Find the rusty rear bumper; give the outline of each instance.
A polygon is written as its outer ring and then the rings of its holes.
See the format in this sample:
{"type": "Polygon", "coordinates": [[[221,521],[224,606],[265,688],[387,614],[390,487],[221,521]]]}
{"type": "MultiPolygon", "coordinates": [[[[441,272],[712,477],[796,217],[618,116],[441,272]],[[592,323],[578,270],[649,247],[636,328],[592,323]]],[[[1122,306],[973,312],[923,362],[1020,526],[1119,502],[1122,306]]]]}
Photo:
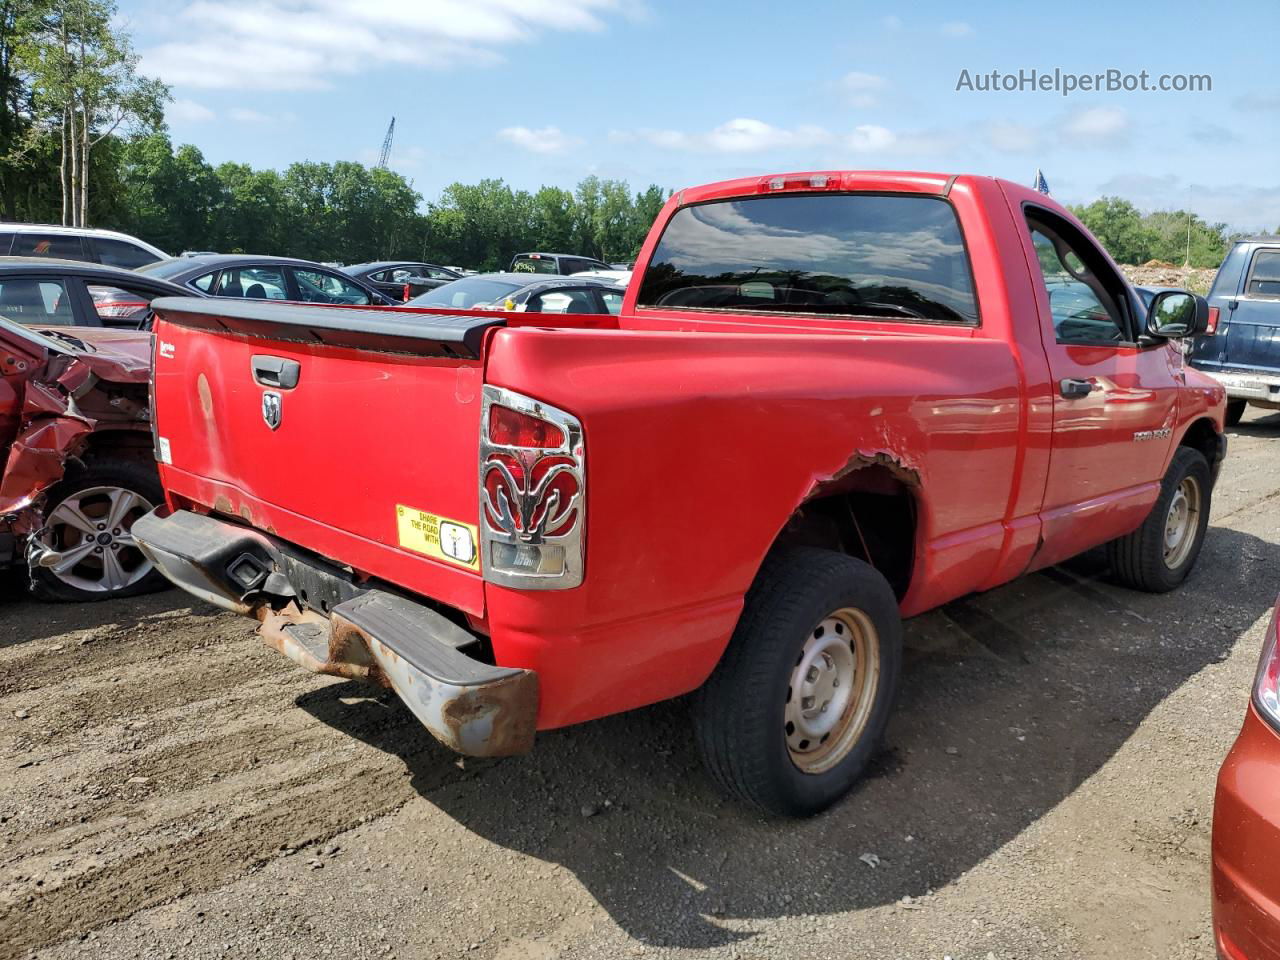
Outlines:
{"type": "Polygon", "coordinates": [[[501,756],[525,753],[533,746],[538,702],[538,677],[534,671],[490,665],[468,654],[481,646],[477,637],[427,606],[385,590],[354,584],[326,565],[301,559],[287,544],[237,524],[185,511],[168,512],[162,508],[136,521],[132,532],[141,549],[169,579],[201,598],[260,620],[259,634],[268,645],[313,672],[369,681],[391,688],[436,738],[456,751],[473,756],[501,756]],[[309,607],[308,600],[324,607],[323,613],[309,607]]]}

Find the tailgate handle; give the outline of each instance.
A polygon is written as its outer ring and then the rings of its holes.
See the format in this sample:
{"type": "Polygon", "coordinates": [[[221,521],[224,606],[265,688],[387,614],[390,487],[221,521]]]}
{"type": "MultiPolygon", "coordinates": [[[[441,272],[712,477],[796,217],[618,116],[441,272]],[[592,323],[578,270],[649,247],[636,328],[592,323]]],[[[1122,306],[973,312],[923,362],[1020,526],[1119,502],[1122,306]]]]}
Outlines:
{"type": "Polygon", "coordinates": [[[300,364],[296,361],[268,355],[253,355],[251,360],[254,379],[260,385],[285,389],[291,389],[297,386],[300,374],[300,364]]]}

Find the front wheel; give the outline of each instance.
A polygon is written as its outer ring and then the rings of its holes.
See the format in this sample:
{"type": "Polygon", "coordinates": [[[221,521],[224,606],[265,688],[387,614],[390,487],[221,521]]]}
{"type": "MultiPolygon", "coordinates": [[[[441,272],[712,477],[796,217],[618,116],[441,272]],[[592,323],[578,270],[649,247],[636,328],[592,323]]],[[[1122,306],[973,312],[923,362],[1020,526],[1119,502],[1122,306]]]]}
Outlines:
{"type": "Polygon", "coordinates": [[[1247,401],[1243,400],[1230,400],[1226,403],[1225,412],[1225,424],[1228,426],[1234,426],[1239,424],[1247,407],[1247,401]]]}
{"type": "Polygon", "coordinates": [[[1190,573],[1203,544],[1211,504],[1212,482],[1208,462],[1200,452],[1188,447],[1178,447],[1162,482],[1161,491],[1148,517],[1137,530],[1108,544],[1108,552],[1113,574],[1123,585],[1149,592],[1167,592],[1182,583],[1190,573]]]}
{"type": "Polygon", "coordinates": [[[163,502],[163,494],[154,467],[126,460],[94,460],[53,487],[48,494],[43,528],[33,537],[28,549],[37,553],[31,568],[31,590],[38,598],[49,600],[82,601],[131,596],[161,588],[168,583],[139,550],[130,531],[135,520],[163,502]]]}
{"type": "Polygon", "coordinates": [[[719,665],[697,696],[694,708],[698,745],[711,776],[729,795],[774,815],[807,816],[824,810],[852,788],[879,746],[894,701],[901,662],[901,623],[894,593],[883,576],[865,562],[828,550],[797,548],[770,555],[746,598],[742,617],[719,665]]]}

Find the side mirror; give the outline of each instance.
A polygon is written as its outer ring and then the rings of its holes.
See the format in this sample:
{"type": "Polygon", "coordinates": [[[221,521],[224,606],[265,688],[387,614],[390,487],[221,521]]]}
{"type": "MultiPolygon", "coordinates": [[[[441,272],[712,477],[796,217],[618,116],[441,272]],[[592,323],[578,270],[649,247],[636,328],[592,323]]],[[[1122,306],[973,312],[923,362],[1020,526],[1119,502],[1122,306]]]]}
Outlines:
{"type": "Polygon", "coordinates": [[[1182,338],[1204,333],[1208,324],[1209,308],[1205,298],[1183,290],[1171,290],[1156,293],[1149,306],[1146,321],[1146,332],[1153,337],[1165,339],[1182,338]]]}

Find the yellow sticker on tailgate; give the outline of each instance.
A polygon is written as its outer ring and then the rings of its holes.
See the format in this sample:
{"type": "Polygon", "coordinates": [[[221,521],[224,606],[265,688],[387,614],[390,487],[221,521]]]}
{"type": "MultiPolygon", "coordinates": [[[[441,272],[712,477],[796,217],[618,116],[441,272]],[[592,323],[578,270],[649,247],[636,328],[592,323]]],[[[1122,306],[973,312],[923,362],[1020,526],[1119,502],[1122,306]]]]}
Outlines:
{"type": "Polygon", "coordinates": [[[396,509],[399,545],[403,547],[439,560],[478,571],[480,567],[478,548],[479,542],[477,526],[444,518],[412,507],[397,505],[396,509]]]}

